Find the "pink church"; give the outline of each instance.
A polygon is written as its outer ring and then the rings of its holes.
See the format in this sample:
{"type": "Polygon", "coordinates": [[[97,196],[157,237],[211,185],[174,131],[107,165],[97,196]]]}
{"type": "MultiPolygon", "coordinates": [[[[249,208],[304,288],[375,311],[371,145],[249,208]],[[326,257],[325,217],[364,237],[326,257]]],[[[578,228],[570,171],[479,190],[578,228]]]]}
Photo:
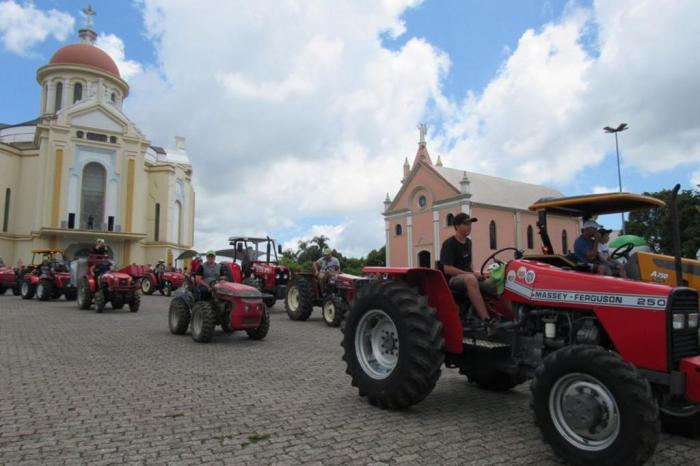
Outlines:
{"type": "MultiPolygon", "coordinates": [[[[386,243],[386,264],[392,266],[413,266],[433,267],[439,256],[442,242],[454,233],[451,220],[458,212],[464,212],[479,220],[472,225],[473,268],[478,268],[487,257],[497,250],[506,247],[516,247],[528,254],[540,254],[543,248],[536,225],[537,214],[528,210],[528,206],[541,198],[564,196],[559,191],[543,186],[515,181],[442,166],[440,156],[434,165],[426,147],[425,137],[426,127],[421,125],[419,146],[412,165],[405,159],[402,186],[392,201],[387,193],[384,208],[386,243]]],[[[568,218],[549,215],[547,223],[548,231],[555,253],[567,253],[573,249],[573,243],[580,231],[579,221],[568,218]]],[[[511,259],[513,254],[505,252],[501,259],[511,259]]]]}

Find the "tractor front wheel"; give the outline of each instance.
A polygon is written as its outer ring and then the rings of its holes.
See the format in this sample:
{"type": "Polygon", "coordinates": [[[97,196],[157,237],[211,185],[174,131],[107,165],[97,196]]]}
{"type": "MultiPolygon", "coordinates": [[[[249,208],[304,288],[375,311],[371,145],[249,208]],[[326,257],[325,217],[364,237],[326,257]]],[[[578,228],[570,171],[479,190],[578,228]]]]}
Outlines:
{"type": "Polygon", "coordinates": [[[285,308],[288,316],[291,320],[306,321],[312,313],[313,307],[313,293],[311,285],[307,279],[302,277],[295,277],[290,283],[287,289],[285,299],[285,308]]]}
{"type": "Polygon", "coordinates": [[[399,409],[408,407],[421,401],[432,391],[441,373],[441,366],[444,360],[442,328],[434,310],[428,306],[426,298],[404,283],[391,280],[376,281],[360,291],[346,318],[342,344],[344,352],[343,357],[347,367],[346,372],[352,377],[352,385],[358,387],[360,396],[366,396],[371,404],[387,409],[399,409]]]}
{"type": "Polygon", "coordinates": [[[21,295],[22,299],[28,300],[33,298],[35,294],[35,287],[31,283],[29,280],[23,280],[21,284],[21,295]]]}
{"type": "Polygon", "coordinates": [[[261,340],[265,338],[269,331],[270,325],[270,317],[267,309],[263,309],[260,325],[257,328],[245,330],[249,338],[255,340],[261,340]]]}
{"type": "Polygon", "coordinates": [[[203,343],[209,342],[212,340],[216,323],[215,314],[211,304],[206,301],[199,301],[193,306],[192,313],[192,329],[191,336],[195,341],[203,343]]]}
{"type": "Polygon", "coordinates": [[[141,281],[141,291],[146,295],[151,295],[153,294],[155,290],[152,282],[149,277],[144,277],[141,281]]]}
{"type": "Polygon", "coordinates": [[[662,409],[660,415],[661,424],[664,431],[671,434],[692,438],[696,438],[700,436],[700,412],[698,412],[696,406],[690,406],[685,409],[662,409]]]}
{"type": "Polygon", "coordinates": [[[93,296],[87,279],[83,278],[80,282],[78,286],[77,295],[77,304],[80,310],[88,310],[92,304],[93,296]]]}
{"type": "Polygon", "coordinates": [[[64,297],[66,301],[72,301],[76,300],[77,296],[77,289],[75,288],[70,288],[65,291],[64,292],[64,297]]]}
{"type": "Polygon", "coordinates": [[[348,308],[348,306],[343,299],[335,295],[331,295],[324,299],[322,306],[322,316],[325,323],[331,327],[339,327],[344,318],[348,308]]]}
{"type": "Polygon", "coordinates": [[[117,295],[113,296],[111,301],[112,309],[117,310],[118,310],[122,309],[125,303],[124,297],[121,295],[117,295]]]}
{"type": "Polygon", "coordinates": [[[95,308],[96,313],[102,313],[106,306],[106,297],[103,290],[99,290],[94,294],[94,298],[95,308]]]}
{"type": "Polygon", "coordinates": [[[14,296],[20,296],[21,292],[20,285],[16,286],[12,289],[13,295],[14,296]]]}
{"type": "Polygon", "coordinates": [[[169,326],[170,332],[177,335],[181,335],[185,334],[189,326],[190,320],[190,313],[186,301],[180,297],[176,297],[171,301],[169,311],[169,326]]]}
{"type": "Polygon", "coordinates": [[[41,279],[38,284],[36,288],[36,294],[37,298],[41,301],[47,301],[51,299],[53,292],[53,285],[49,280],[45,279],[41,279]]]}
{"type": "Polygon", "coordinates": [[[531,403],[534,413],[535,421],[545,440],[557,454],[570,464],[581,465],[597,464],[603,466],[625,464],[637,465],[646,462],[652,455],[658,442],[660,429],[658,405],[647,380],[640,375],[634,366],[622,360],[619,355],[599,347],[587,345],[576,345],[563,348],[549,355],[537,369],[531,387],[532,396],[531,403]]]}
{"type": "Polygon", "coordinates": [[[170,297],[172,293],[172,284],[168,282],[166,282],[161,291],[162,291],[162,294],[167,297],[170,297]]]}

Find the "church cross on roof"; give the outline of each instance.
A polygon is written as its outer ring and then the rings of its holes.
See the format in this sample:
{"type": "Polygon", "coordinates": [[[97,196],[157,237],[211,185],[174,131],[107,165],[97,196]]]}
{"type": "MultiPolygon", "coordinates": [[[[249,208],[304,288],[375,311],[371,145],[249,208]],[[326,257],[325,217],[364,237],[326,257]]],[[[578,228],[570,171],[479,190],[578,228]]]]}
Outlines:
{"type": "Polygon", "coordinates": [[[422,123],[417,126],[419,133],[419,137],[418,148],[413,164],[414,168],[418,162],[422,160],[423,161],[432,166],[433,163],[427,150],[426,145],[425,137],[427,133],[427,124],[422,123]]]}

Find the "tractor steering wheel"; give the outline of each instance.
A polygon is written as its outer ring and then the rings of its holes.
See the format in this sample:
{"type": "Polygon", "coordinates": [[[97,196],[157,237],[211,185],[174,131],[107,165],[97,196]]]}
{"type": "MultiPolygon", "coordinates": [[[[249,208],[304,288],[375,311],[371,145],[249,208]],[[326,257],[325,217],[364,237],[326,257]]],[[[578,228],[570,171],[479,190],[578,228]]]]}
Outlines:
{"type": "Polygon", "coordinates": [[[610,258],[616,260],[624,257],[625,259],[629,260],[629,254],[635,246],[633,243],[628,243],[623,244],[618,247],[611,253],[610,258]]]}
{"type": "Polygon", "coordinates": [[[483,263],[480,270],[480,274],[483,276],[485,268],[488,263],[493,260],[497,264],[503,264],[503,261],[496,259],[496,256],[501,253],[506,251],[511,250],[515,251],[515,259],[519,258],[523,256],[523,252],[517,248],[511,247],[507,247],[496,251],[487,258],[483,263]]]}

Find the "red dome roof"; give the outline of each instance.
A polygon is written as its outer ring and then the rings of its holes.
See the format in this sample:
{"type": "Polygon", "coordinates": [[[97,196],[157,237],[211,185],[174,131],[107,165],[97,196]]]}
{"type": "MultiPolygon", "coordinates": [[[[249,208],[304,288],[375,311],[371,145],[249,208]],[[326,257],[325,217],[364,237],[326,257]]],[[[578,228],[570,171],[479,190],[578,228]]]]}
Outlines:
{"type": "Polygon", "coordinates": [[[99,48],[92,45],[79,43],[65,46],[58,50],[52,57],[49,64],[72,64],[93,66],[107,72],[120,77],[119,69],[116,64],[110,56],[99,48]]]}

